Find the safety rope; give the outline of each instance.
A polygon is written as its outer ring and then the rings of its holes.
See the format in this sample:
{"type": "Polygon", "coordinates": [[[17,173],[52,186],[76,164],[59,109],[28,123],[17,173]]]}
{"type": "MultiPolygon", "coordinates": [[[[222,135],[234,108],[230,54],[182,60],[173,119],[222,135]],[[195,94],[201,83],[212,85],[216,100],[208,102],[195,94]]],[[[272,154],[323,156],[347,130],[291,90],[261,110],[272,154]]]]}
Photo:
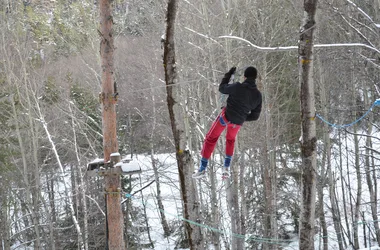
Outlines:
{"type": "MultiPolygon", "coordinates": [[[[271,238],[267,238],[259,237],[251,235],[245,235],[233,233],[228,233],[220,229],[212,227],[208,225],[203,224],[190,220],[186,219],[181,216],[176,215],[150,205],[149,203],[145,203],[145,205],[147,205],[155,210],[157,209],[165,214],[178,219],[189,223],[196,226],[204,228],[211,231],[226,235],[231,235],[231,237],[239,238],[241,239],[245,239],[245,241],[252,241],[260,243],[264,243],[280,245],[288,244],[293,242],[293,240],[283,240],[271,238]]],[[[130,199],[135,197],[132,196],[134,195],[129,194],[125,194],[125,197],[130,199]]]]}
{"type": "Polygon", "coordinates": [[[340,128],[344,128],[352,126],[356,124],[365,118],[372,110],[375,106],[380,106],[380,99],[377,99],[366,112],[365,114],[353,122],[352,122],[348,124],[343,124],[341,125],[332,123],[328,121],[318,114],[316,114],[316,118],[317,117],[323,122],[327,124],[332,127],[340,129],[340,128]]]}

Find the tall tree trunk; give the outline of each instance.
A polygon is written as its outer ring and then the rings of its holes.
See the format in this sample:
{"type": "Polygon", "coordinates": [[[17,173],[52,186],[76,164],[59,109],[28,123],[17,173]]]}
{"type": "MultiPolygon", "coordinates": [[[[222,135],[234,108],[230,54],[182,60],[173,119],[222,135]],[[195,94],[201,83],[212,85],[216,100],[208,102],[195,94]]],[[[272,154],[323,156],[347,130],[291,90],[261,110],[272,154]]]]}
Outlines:
{"type": "MultiPolygon", "coordinates": [[[[365,157],[365,165],[366,179],[370,196],[370,203],[372,219],[374,224],[375,233],[376,241],[380,246],[380,236],[379,221],[377,209],[377,203],[378,205],[377,196],[377,181],[375,165],[372,148],[373,148],[372,139],[372,131],[373,127],[372,123],[373,117],[370,113],[367,131],[365,157]]],[[[365,102],[365,106],[371,105],[371,94],[369,94],[367,90],[364,93],[365,102]]]]}
{"type": "MultiPolygon", "coordinates": [[[[320,170],[320,177],[318,181],[318,186],[319,216],[322,232],[323,250],[328,250],[328,236],[327,225],[325,216],[324,197],[324,187],[326,183],[327,185],[326,166],[329,168],[330,158],[329,160],[330,154],[330,141],[329,128],[327,124],[323,124],[323,141],[324,149],[320,170]]],[[[318,75],[319,77],[320,97],[321,105],[323,108],[323,116],[327,118],[327,96],[323,71],[323,67],[322,67],[320,58],[317,56],[317,61],[319,73],[318,75]]],[[[331,173],[331,168],[327,170],[331,173]]],[[[334,213],[333,216],[334,219],[334,213]]]]}
{"type": "MultiPolygon", "coordinates": [[[[263,217],[264,233],[264,237],[276,240],[278,239],[276,209],[277,200],[276,195],[277,180],[276,175],[276,166],[275,157],[276,151],[274,150],[273,125],[272,112],[271,108],[267,108],[263,115],[265,120],[265,140],[263,144],[263,150],[264,154],[263,159],[264,164],[262,164],[263,170],[262,169],[263,176],[264,194],[265,200],[264,198],[265,213],[263,217]]],[[[274,98],[268,87],[268,82],[267,73],[268,67],[266,54],[264,56],[262,62],[262,72],[261,77],[264,95],[264,107],[270,107],[271,102],[274,98]]],[[[263,249],[266,250],[270,249],[273,250],[277,249],[277,246],[268,242],[263,242],[263,249]]]]}
{"type": "Polygon", "coordinates": [[[360,244],[359,243],[359,225],[358,223],[360,219],[360,208],[361,204],[362,188],[362,179],[359,158],[359,141],[357,133],[357,128],[355,124],[354,127],[354,143],[355,151],[354,155],[355,159],[355,166],[357,182],[357,186],[355,204],[354,212],[353,229],[353,235],[354,245],[355,249],[359,249],[360,244]]]}
{"type": "Polygon", "coordinates": [[[164,212],[164,206],[162,200],[161,191],[160,182],[157,164],[157,160],[154,157],[154,152],[152,147],[151,152],[151,157],[152,165],[154,172],[155,179],[156,185],[157,194],[156,195],[157,203],[160,214],[161,224],[164,231],[164,237],[166,237],[170,236],[171,232],[164,212]]]}
{"type": "MultiPolygon", "coordinates": [[[[343,229],[341,223],[341,219],[337,198],[335,192],[336,189],[335,182],[336,184],[335,177],[333,174],[331,162],[331,142],[330,137],[328,131],[327,125],[326,123],[325,128],[328,132],[325,132],[325,145],[327,165],[327,174],[329,194],[329,197],[331,205],[331,211],[334,227],[337,237],[338,244],[339,246],[339,250],[343,250],[344,248],[344,240],[343,229]]],[[[329,247],[325,245],[328,243],[326,241],[324,246],[329,247]]],[[[328,237],[327,233],[326,236],[325,235],[323,236],[328,237]]]]}
{"type": "MultiPolygon", "coordinates": [[[[325,184],[328,184],[329,196],[330,201],[331,205],[331,211],[334,227],[337,237],[338,244],[339,246],[339,250],[343,250],[344,249],[343,245],[344,241],[342,228],[340,222],[341,224],[339,209],[337,205],[337,201],[335,193],[335,177],[334,179],[331,163],[331,144],[329,126],[324,123],[323,128],[323,138],[324,150],[323,161],[321,165],[321,179],[319,182],[318,193],[321,206],[320,211],[320,218],[322,226],[323,236],[323,249],[328,249],[328,234],[326,221],[325,216],[323,188],[325,184]]],[[[320,87],[320,96],[323,118],[328,116],[327,108],[329,104],[328,101],[328,96],[326,83],[323,72],[325,68],[323,67],[322,62],[318,56],[320,87]]]]}
{"type": "MultiPolygon", "coordinates": [[[[230,216],[231,222],[231,232],[234,234],[240,234],[240,224],[241,226],[240,220],[239,201],[238,190],[239,168],[235,167],[231,167],[231,178],[227,178],[227,179],[223,181],[225,182],[226,190],[227,205],[230,216]]],[[[231,239],[231,249],[234,250],[242,249],[243,248],[239,248],[239,239],[236,237],[232,236],[231,239]]]]}
{"type": "MultiPolygon", "coordinates": [[[[48,125],[43,116],[37,101],[36,99],[36,107],[38,112],[39,118],[40,121],[46,134],[48,140],[51,145],[51,149],[54,155],[56,160],[59,167],[60,172],[63,178],[65,175],[64,167],[63,165],[55,143],[54,142],[52,138],[53,138],[48,128],[48,125]]],[[[67,185],[65,181],[63,181],[63,187],[66,198],[67,205],[71,214],[71,217],[73,221],[73,223],[77,233],[80,237],[78,237],[79,242],[78,243],[78,244],[82,250],[83,245],[82,238],[82,233],[80,225],[74,208],[74,204],[73,199],[68,186],[67,185]]]]}
{"type": "MultiPolygon", "coordinates": [[[[247,184],[245,180],[246,176],[246,163],[247,165],[245,151],[241,150],[240,163],[239,187],[240,207],[240,233],[244,236],[247,232],[247,223],[246,221],[248,217],[247,206],[246,186],[247,184]]],[[[242,249],[244,249],[244,239],[242,239],[242,249]]]]}
{"type": "MultiPolygon", "coordinates": [[[[118,153],[118,146],[116,130],[116,111],[117,93],[116,84],[114,81],[114,42],[112,25],[113,21],[111,4],[112,0],[100,0],[99,4],[100,10],[100,34],[101,38],[100,49],[102,76],[102,91],[101,95],[102,109],[102,121],[103,141],[104,163],[111,161],[110,164],[115,164],[120,161],[120,155],[115,155],[114,159],[111,154],[118,153]]],[[[121,188],[120,167],[108,169],[105,174],[105,191],[107,212],[106,221],[108,245],[109,250],[121,250],[125,249],[123,222],[123,216],[121,206],[121,188]]]]}
{"type": "MultiPolygon", "coordinates": [[[[218,205],[218,201],[217,186],[217,182],[214,167],[215,164],[211,164],[209,172],[210,172],[210,190],[211,196],[210,198],[211,202],[210,206],[211,206],[211,224],[213,228],[218,228],[220,224],[220,209],[218,205]]],[[[220,236],[219,232],[212,231],[211,234],[212,234],[211,239],[212,244],[215,250],[219,250],[220,248],[220,236]]]]}
{"type": "Polygon", "coordinates": [[[328,250],[328,236],[327,225],[325,216],[324,197],[323,191],[325,183],[326,183],[325,171],[326,157],[326,152],[323,157],[324,158],[321,164],[322,165],[321,170],[320,178],[318,181],[318,214],[320,221],[322,233],[321,241],[322,239],[323,250],[328,250]]]}
{"type": "MultiPolygon", "coordinates": [[[[75,122],[72,108],[70,103],[69,102],[69,107],[70,113],[71,113],[73,118],[72,118],[71,122],[73,134],[73,138],[75,154],[76,155],[78,175],[80,183],[78,185],[77,181],[73,182],[78,186],[77,192],[78,190],[78,194],[76,195],[77,199],[77,205],[79,210],[80,206],[82,208],[83,218],[83,239],[78,239],[78,243],[83,241],[84,245],[84,249],[87,250],[89,249],[88,238],[89,238],[88,231],[88,213],[87,204],[86,191],[85,184],[81,169],[81,159],[80,152],[77,141],[76,129],[75,128],[77,127],[75,122]]],[[[79,234],[78,237],[80,237],[79,234]]]]}
{"type": "MultiPolygon", "coordinates": [[[[354,245],[355,249],[359,249],[360,244],[359,241],[359,226],[358,222],[360,221],[360,210],[362,195],[362,179],[360,162],[359,139],[357,132],[358,130],[357,125],[353,125],[354,147],[354,158],[355,156],[354,164],[356,175],[356,191],[355,204],[353,214],[353,237],[354,245]]],[[[358,93],[355,87],[356,78],[352,72],[352,80],[354,84],[352,91],[352,97],[354,101],[354,106],[358,108],[358,103],[356,97],[358,93]]],[[[354,110],[354,116],[355,120],[358,116],[358,113],[354,110]]]]}
{"type": "MultiPolygon", "coordinates": [[[[35,232],[35,237],[36,237],[34,245],[35,249],[39,250],[41,245],[40,240],[40,233],[38,217],[36,212],[38,207],[32,206],[35,202],[32,195],[31,186],[29,181],[30,177],[29,164],[27,160],[27,153],[25,147],[24,139],[22,135],[21,131],[17,117],[17,113],[16,109],[15,102],[12,94],[11,99],[12,111],[15,118],[15,128],[18,141],[19,145],[22,163],[23,169],[23,174],[22,174],[25,187],[25,194],[24,198],[26,199],[26,205],[31,213],[31,219],[33,223],[33,227],[35,232]]],[[[30,104],[28,107],[32,107],[30,104]]],[[[32,127],[29,129],[33,129],[32,127]]],[[[25,94],[28,95],[29,93],[25,94]]],[[[30,240],[32,239],[27,239],[30,240]]]]}
{"type": "MultiPolygon", "coordinates": [[[[153,248],[154,250],[154,242],[152,239],[151,234],[151,230],[149,224],[149,223],[146,206],[145,197],[144,199],[144,194],[142,191],[143,187],[140,191],[142,205],[143,207],[143,211],[144,219],[146,230],[147,235],[149,242],[149,247],[153,248]]],[[[139,237],[139,243],[140,247],[143,245],[140,243],[141,237],[139,237]]],[[[142,186],[142,180],[140,177],[140,186],[142,186]]]]}
{"type": "MultiPolygon", "coordinates": [[[[196,145],[201,145],[207,131],[205,131],[208,123],[207,114],[213,110],[212,114],[218,112],[219,103],[217,102],[220,95],[214,86],[199,84],[197,91],[197,97],[205,96],[206,100],[196,99],[195,109],[199,115],[199,143],[196,145]],[[207,107],[216,108],[211,110],[207,107]]],[[[210,218],[211,216],[211,227],[218,228],[220,224],[221,212],[218,202],[219,194],[217,188],[216,164],[212,160],[209,165],[209,169],[208,174],[210,182],[210,204],[206,205],[205,209],[211,209],[210,218]]],[[[210,70],[203,72],[204,70],[200,68],[201,74],[205,74],[208,79],[209,77],[211,82],[219,82],[218,75],[215,70],[218,66],[216,55],[216,50],[213,42],[209,38],[205,42],[205,51],[201,53],[207,54],[207,60],[206,64],[210,70]]],[[[208,7],[209,1],[201,1],[200,11],[205,20],[200,24],[203,30],[207,35],[212,36],[212,23],[211,16],[208,7]]],[[[213,231],[211,233],[211,243],[215,250],[219,250],[221,248],[220,243],[220,233],[213,231]]],[[[200,149],[195,149],[195,152],[200,152],[200,149]]],[[[201,162],[199,158],[197,162],[201,162]]],[[[200,198],[202,197],[200,193],[200,198]]]]}
{"type": "Polygon", "coordinates": [[[304,6],[305,14],[301,31],[299,46],[300,84],[300,101],[302,129],[301,148],[302,165],[301,190],[301,209],[299,233],[300,241],[299,250],[314,250],[314,244],[315,209],[316,193],[316,143],[315,110],[315,102],[313,76],[313,35],[315,28],[315,17],[317,6],[317,0],[304,0],[304,6]]]}
{"type": "MultiPolygon", "coordinates": [[[[154,135],[156,132],[156,115],[155,97],[154,89],[152,88],[151,94],[152,98],[152,104],[153,102],[152,111],[153,123],[150,136],[150,141],[151,157],[152,167],[154,171],[155,180],[157,193],[156,195],[157,203],[160,214],[161,224],[163,228],[164,232],[164,237],[166,237],[170,236],[171,232],[164,212],[165,211],[164,206],[162,201],[161,190],[159,175],[157,163],[158,161],[154,158],[155,153],[154,148],[154,135]]],[[[153,78],[152,81],[153,83],[153,78]]]]}
{"type": "Polygon", "coordinates": [[[56,224],[57,220],[55,204],[55,198],[54,179],[47,171],[46,175],[48,196],[48,207],[50,207],[46,210],[49,211],[49,219],[50,239],[50,245],[52,250],[59,249],[60,243],[59,245],[60,240],[54,240],[55,238],[59,239],[58,234],[59,233],[54,230],[54,225],[56,224]]]}
{"type": "Polygon", "coordinates": [[[8,197],[11,197],[9,193],[8,185],[4,186],[0,188],[1,193],[0,198],[0,221],[2,222],[0,226],[0,245],[2,250],[10,250],[11,248],[11,239],[10,235],[11,229],[10,215],[9,213],[10,209],[8,201],[8,197]]]}
{"type": "Polygon", "coordinates": [[[203,249],[203,240],[200,228],[191,224],[187,220],[197,221],[199,214],[199,205],[195,182],[192,178],[191,175],[193,171],[193,160],[190,151],[186,148],[187,143],[185,135],[184,120],[181,116],[184,113],[180,105],[180,87],[174,85],[178,82],[176,69],[175,44],[175,22],[178,6],[178,0],[169,0],[168,2],[166,16],[166,35],[164,45],[164,54],[163,61],[165,73],[165,80],[167,88],[167,102],[171,124],[175,145],[177,163],[180,183],[180,187],[183,206],[184,223],[190,249],[203,249]]]}

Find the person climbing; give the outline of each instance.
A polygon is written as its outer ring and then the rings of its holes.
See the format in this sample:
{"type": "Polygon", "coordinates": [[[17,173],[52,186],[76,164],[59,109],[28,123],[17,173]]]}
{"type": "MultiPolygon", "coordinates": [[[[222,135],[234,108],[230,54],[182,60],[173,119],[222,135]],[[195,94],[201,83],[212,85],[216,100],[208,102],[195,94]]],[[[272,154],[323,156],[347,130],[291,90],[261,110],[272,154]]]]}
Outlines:
{"type": "Polygon", "coordinates": [[[225,157],[222,177],[227,179],[230,175],[230,166],[234,150],[235,139],[241,127],[245,121],[251,121],[258,120],[261,112],[262,104],[262,95],[256,86],[257,68],[250,66],[245,69],[244,74],[244,80],[242,83],[238,82],[231,84],[228,83],[236,71],[236,67],[232,67],[224,76],[219,86],[219,91],[223,94],[228,94],[227,103],[226,107],[223,107],[222,110],[217,117],[206,135],[202,149],[200,166],[199,170],[192,175],[193,178],[200,178],[204,177],[208,163],[210,157],[222,132],[227,128],[226,138],[225,157]]]}

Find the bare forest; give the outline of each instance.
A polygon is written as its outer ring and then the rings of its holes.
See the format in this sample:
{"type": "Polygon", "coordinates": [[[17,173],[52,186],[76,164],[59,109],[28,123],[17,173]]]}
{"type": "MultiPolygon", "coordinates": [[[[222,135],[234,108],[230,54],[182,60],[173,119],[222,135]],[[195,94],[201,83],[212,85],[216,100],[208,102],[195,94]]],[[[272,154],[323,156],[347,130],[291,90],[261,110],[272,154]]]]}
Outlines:
{"type": "Polygon", "coordinates": [[[380,85],[380,0],[66,0],[0,0],[0,249],[47,249],[51,250],[72,249],[188,249],[329,250],[380,249],[380,186],[380,85]],[[206,178],[193,180],[190,175],[198,168],[203,140],[225,97],[218,92],[219,83],[230,67],[237,66],[235,81],[242,81],[244,69],[252,65],[258,69],[257,85],[263,95],[263,110],[258,121],[246,122],[239,133],[232,163],[232,174],[229,180],[221,180],[225,142],[223,134],[210,161],[206,178]],[[122,158],[129,158],[141,167],[142,173],[113,176],[119,188],[109,192],[106,177],[88,172],[88,163],[105,158],[104,111],[105,96],[102,91],[105,68],[102,56],[107,50],[104,30],[101,26],[100,6],[108,3],[112,14],[107,19],[112,27],[112,61],[108,64],[113,81],[113,100],[116,106],[116,147],[122,158]],[[108,205],[113,196],[121,206],[120,216],[113,217],[108,205]],[[107,223],[119,220],[122,232],[117,235],[107,223]],[[122,244],[117,248],[112,242],[115,235],[122,244]]]}

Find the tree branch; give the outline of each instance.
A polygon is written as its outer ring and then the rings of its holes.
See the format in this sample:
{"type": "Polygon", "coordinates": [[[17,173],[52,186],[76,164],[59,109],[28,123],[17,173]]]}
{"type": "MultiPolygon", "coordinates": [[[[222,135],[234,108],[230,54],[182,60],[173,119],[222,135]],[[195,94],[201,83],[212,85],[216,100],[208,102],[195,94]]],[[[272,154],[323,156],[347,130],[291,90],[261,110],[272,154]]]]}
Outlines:
{"type": "MultiPolygon", "coordinates": [[[[222,35],[224,36],[220,36],[217,38],[233,39],[241,41],[247,43],[254,48],[261,51],[273,52],[282,51],[298,50],[298,45],[296,46],[286,46],[268,47],[264,47],[256,45],[249,41],[241,37],[236,36],[222,35]]],[[[324,48],[345,47],[361,47],[374,51],[379,54],[380,54],[380,50],[372,46],[366,44],[360,43],[339,43],[335,44],[316,44],[312,47],[317,48],[324,48]]],[[[189,28],[185,27],[187,30],[207,39],[209,39],[214,42],[221,46],[222,46],[220,43],[213,38],[209,36],[193,30],[189,28]]]]}
{"type": "MultiPolygon", "coordinates": [[[[156,181],[154,180],[152,181],[142,188],[136,191],[132,194],[130,195],[133,196],[137,193],[142,191],[143,190],[148,187],[156,181]]],[[[121,204],[125,203],[128,199],[126,199],[122,201],[121,204]]]]}

